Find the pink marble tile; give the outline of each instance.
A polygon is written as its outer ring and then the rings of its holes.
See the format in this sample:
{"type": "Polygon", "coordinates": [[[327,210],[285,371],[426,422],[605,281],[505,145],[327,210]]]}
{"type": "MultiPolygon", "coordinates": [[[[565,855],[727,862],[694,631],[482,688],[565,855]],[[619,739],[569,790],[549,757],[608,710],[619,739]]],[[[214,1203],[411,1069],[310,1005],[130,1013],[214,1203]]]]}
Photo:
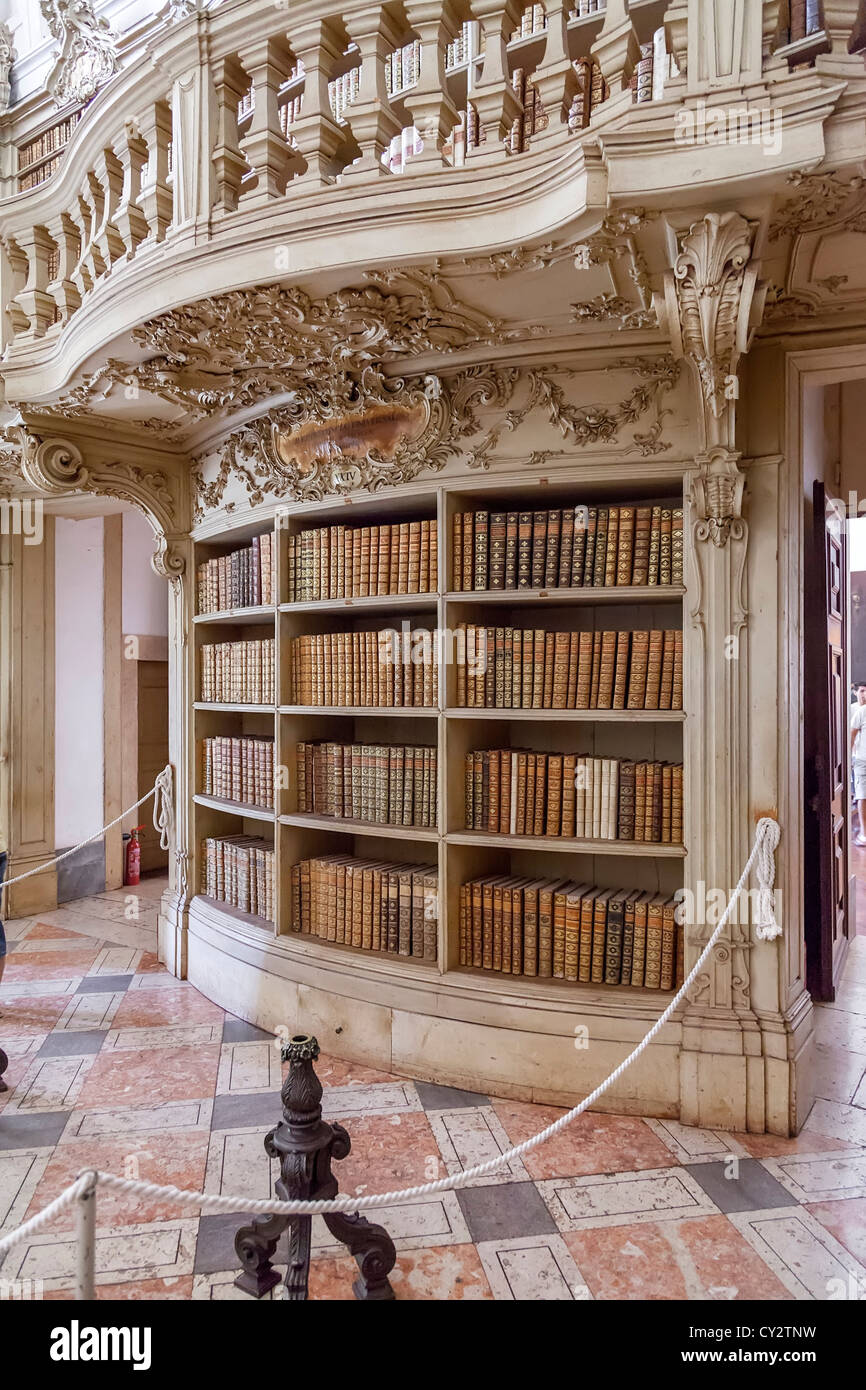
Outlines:
{"type": "Polygon", "coordinates": [[[442,1176],[438,1146],[426,1115],[419,1112],[404,1112],[399,1114],[354,1116],[347,1124],[352,1143],[351,1154],[345,1159],[333,1165],[340,1186],[340,1191],[355,1195],[385,1192],[425,1183],[431,1176],[442,1176]]]}
{"type": "Polygon", "coordinates": [[[62,967],[62,973],[67,975],[78,974],[86,974],[89,967],[95,960],[100,951],[100,943],[94,941],[91,946],[35,952],[15,952],[10,955],[4,980],[8,982],[8,978],[17,974],[23,967],[37,972],[32,978],[52,978],[51,969],[62,967]]]}
{"type": "Polygon", "coordinates": [[[160,962],[157,953],[146,951],[143,952],[135,971],[136,974],[145,973],[153,973],[165,971],[165,966],[160,962]]]}
{"type": "Polygon", "coordinates": [[[221,1048],[219,1043],[153,1049],[139,1054],[129,1049],[103,1053],[95,1058],[77,1101],[76,1110],[116,1107],[152,1107],[163,1101],[210,1098],[214,1095],[221,1048]]]}
{"type": "MultiPolygon", "coordinates": [[[[0,1030],[8,1036],[28,1036],[51,1031],[70,1002],[70,995],[17,996],[4,996],[0,1002],[0,1030]]],[[[4,978],[4,986],[8,978],[7,974],[4,978]]]]}
{"type": "Polygon", "coordinates": [[[859,1261],[866,1266],[866,1198],[850,1198],[806,1205],[806,1209],[859,1261]]]}
{"type": "MultiPolygon", "coordinates": [[[[669,1167],[672,1161],[670,1151],[640,1118],[585,1113],[558,1135],[523,1156],[523,1162],[531,1178],[540,1179],[669,1167]]],[[[564,1110],[512,1101],[494,1101],[494,1108],[512,1144],[523,1142],[563,1114],[564,1110]]]]}
{"type": "Polygon", "coordinates": [[[805,1131],[796,1137],[788,1138],[767,1134],[760,1135],[737,1132],[732,1135],[748,1152],[751,1156],[760,1159],[767,1157],[780,1157],[792,1154],[805,1154],[829,1151],[842,1152],[860,1152],[859,1146],[845,1144],[834,1138],[815,1133],[805,1131]]]}
{"type": "MultiPolygon", "coordinates": [[[[73,1139],[57,1147],[34,1192],[27,1215],[32,1217],[72,1183],[83,1169],[92,1168],[125,1177],[197,1191],[203,1188],[209,1138],[205,1131],[164,1134],[156,1132],[127,1135],[121,1138],[73,1139]]],[[[97,1226],[102,1229],[176,1219],[197,1214],[182,1206],[155,1198],[144,1198],[118,1193],[101,1186],[97,1194],[97,1226]]],[[[69,1208],[58,1214],[52,1225],[52,1230],[69,1230],[74,1226],[75,1213],[69,1208]]]]}
{"type": "Polygon", "coordinates": [[[73,938],[78,940],[83,939],[83,934],[48,923],[38,922],[31,927],[25,939],[51,940],[55,939],[59,941],[65,939],[73,938]]]}
{"type": "MultiPolygon", "coordinates": [[[[475,1246],[469,1244],[399,1252],[394,1270],[389,1277],[398,1301],[492,1300],[493,1295],[475,1246]]],[[[347,1256],[316,1259],[311,1265],[310,1284],[310,1299],[320,1301],[353,1300],[352,1285],[358,1273],[355,1261],[347,1256]]]]}
{"type": "Polygon", "coordinates": [[[597,1228],[563,1233],[563,1238],[594,1298],[609,1300],[684,1300],[688,1299],[779,1300],[791,1299],[791,1295],[724,1215],[698,1219],[597,1228]]]}
{"type": "MultiPolygon", "coordinates": [[[[96,1300],[190,1300],[192,1296],[193,1275],[174,1278],[160,1278],[139,1280],[126,1283],[100,1284],[95,1287],[96,1300]]],[[[74,1291],[70,1289],[44,1292],[44,1300],[67,1301],[74,1299],[74,1291]]]]}
{"type": "Polygon", "coordinates": [[[207,999],[190,985],[179,982],[178,988],[162,988],[158,990],[133,990],[126,994],[113,1019],[113,1028],[149,1028],[191,1023],[222,1023],[225,1011],[207,999]]]}

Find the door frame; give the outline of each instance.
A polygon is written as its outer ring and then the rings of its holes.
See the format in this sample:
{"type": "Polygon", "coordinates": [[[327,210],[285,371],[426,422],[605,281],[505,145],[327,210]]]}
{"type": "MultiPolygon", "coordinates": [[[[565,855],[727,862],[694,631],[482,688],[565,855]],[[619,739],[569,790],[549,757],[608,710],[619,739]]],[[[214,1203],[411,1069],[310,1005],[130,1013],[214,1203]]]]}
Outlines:
{"type": "MultiPolygon", "coordinates": [[[[797,717],[780,722],[779,747],[781,793],[779,812],[782,835],[795,852],[787,852],[781,882],[785,931],[781,944],[787,960],[784,975],[789,997],[780,1001],[784,1008],[805,985],[806,967],[804,916],[804,711],[802,697],[805,676],[803,567],[804,547],[812,542],[804,525],[803,413],[806,389],[866,378],[866,344],[832,342],[823,347],[817,334],[818,344],[810,349],[785,352],[785,414],[784,455],[789,464],[788,486],[780,500],[780,534],[787,534],[788,592],[792,599],[788,622],[780,624],[779,640],[789,709],[797,712],[797,717]]],[[[849,894],[849,914],[856,910],[849,894]]]]}

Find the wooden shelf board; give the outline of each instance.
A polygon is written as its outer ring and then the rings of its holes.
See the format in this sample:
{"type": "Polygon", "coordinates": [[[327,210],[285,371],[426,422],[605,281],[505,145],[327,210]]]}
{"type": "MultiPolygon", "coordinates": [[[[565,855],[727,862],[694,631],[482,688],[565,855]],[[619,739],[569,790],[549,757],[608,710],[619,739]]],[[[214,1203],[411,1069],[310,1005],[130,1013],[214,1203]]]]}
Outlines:
{"type": "Polygon", "coordinates": [[[515,835],[476,831],[457,831],[446,834],[445,838],[448,843],[490,847],[502,847],[540,851],[650,858],[684,858],[687,850],[681,845],[665,843],[618,840],[577,839],[564,837],[515,835]]]}
{"type": "Polygon", "coordinates": [[[436,609],[439,597],[438,593],[429,593],[388,595],[377,595],[364,597],[292,602],[280,605],[280,612],[297,613],[344,611],[360,612],[432,610],[436,609]]]}
{"type": "Polygon", "coordinates": [[[357,820],[340,818],[316,814],[296,812],[283,814],[278,817],[281,824],[292,825],[307,828],[328,830],[336,833],[355,834],[437,843],[440,837],[437,829],[428,827],[395,826],[357,820]]]}
{"type": "Polygon", "coordinates": [[[213,898],[206,894],[197,894],[193,901],[199,900],[224,913],[234,920],[256,928],[265,933],[271,940],[275,934],[275,924],[267,919],[241,910],[226,902],[213,898]]]}
{"type": "Polygon", "coordinates": [[[685,720],[685,712],[678,710],[573,710],[460,707],[449,707],[444,710],[445,717],[449,719],[528,720],[542,721],[549,717],[558,720],[584,722],[612,722],[679,723],[685,720]]]}
{"type": "Polygon", "coordinates": [[[551,606],[591,606],[614,603],[657,603],[680,602],[686,591],[683,585],[650,586],[646,585],[624,585],[620,587],[586,587],[568,588],[447,591],[444,595],[445,601],[458,603],[511,604],[519,607],[529,603],[551,606]]]}
{"type": "Polygon", "coordinates": [[[276,609],[272,606],[261,606],[257,605],[196,615],[193,620],[195,624],[206,624],[224,622],[242,622],[246,624],[259,623],[264,625],[268,623],[274,624],[276,609]]]}
{"type": "Polygon", "coordinates": [[[193,798],[195,804],[219,811],[249,818],[273,823],[275,819],[275,811],[254,804],[237,802],[204,794],[195,794],[193,798]]]}
{"type": "Polygon", "coordinates": [[[277,940],[283,942],[301,943],[318,948],[318,952],[333,953],[378,961],[400,962],[404,966],[417,967],[421,972],[439,977],[438,962],[425,960],[417,956],[405,955],[395,952],[369,949],[335,941],[328,941],[306,932],[278,933],[277,940]]]}
{"type": "Polygon", "coordinates": [[[495,988],[497,982],[508,982],[520,989],[521,994],[529,1000],[550,1000],[552,991],[578,998],[591,996],[604,1002],[608,999],[629,1000],[653,1005],[659,1009],[669,1003],[675,992],[628,985],[607,985],[597,982],[593,983],[567,980],[550,977],[528,976],[466,966],[459,966],[451,968],[443,977],[443,985],[456,979],[472,979],[476,981],[483,979],[495,988]]]}
{"type": "Polygon", "coordinates": [[[192,707],[196,710],[203,710],[229,712],[261,713],[273,715],[276,710],[276,705],[262,705],[242,703],[225,703],[196,701],[192,707]]]}
{"type": "Polygon", "coordinates": [[[315,715],[361,717],[359,716],[438,717],[440,711],[438,707],[399,707],[359,706],[281,705],[278,713],[294,715],[315,715]]]}

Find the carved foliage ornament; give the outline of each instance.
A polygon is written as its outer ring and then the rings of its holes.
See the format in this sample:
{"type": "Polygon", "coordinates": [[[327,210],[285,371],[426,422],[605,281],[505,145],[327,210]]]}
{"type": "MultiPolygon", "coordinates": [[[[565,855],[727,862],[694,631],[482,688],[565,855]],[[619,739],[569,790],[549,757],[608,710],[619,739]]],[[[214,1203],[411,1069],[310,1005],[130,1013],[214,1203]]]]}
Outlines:
{"type": "Polygon", "coordinates": [[[0,23],[0,112],[8,111],[11,93],[10,73],[16,55],[13,45],[13,37],[11,28],[6,23],[0,23]]]}
{"type": "MultiPolygon", "coordinates": [[[[462,454],[469,468],[488,470],[503,434],[513,433],[536,408],[573,448],[617,443],[619,431],[653,412],[648,431],[634,433],[631,448],[650,456],[671,447],[660,440],[663,395],[676,383],[679,367],[670,357],[619,361],[614,367],[636,373],[641,378],[622,402],[611,405],[572,405],[559,378],[579,375],[567,369],[538,368],[523,375],[515,368],[470,367],[447,378],[426,375],[389,380],[373,365],[356,375],[339,372],[296,393],[292,403],[235,429],[220,449],[217,474],[207,479],[209,453],[195,462],[193,473],[197,517],[220,504],[230,477],[240,478],[254,506],[268,494],[309,501],[361,489],[372,491],[410,481],[424,471],[440,472],[450,458],[462,454]],[[499,419],[484,431],[477,411],[508,406],[499,419]],[[381,420],[403,420],[383,439],[381,420]],[[525,388],[520,406],[510,406],[520,384],[525,388]],[[310,432],[310,423],[327,427],[310,432]]],[[[528,457],[528,465],[540,464],[555,451],[541,450],[528,457]]]]}
{"type": "Polygon", "coordinates": [[[699,469],[692,477],[691,498],[696,518],[695,534],[698,540],[710,540],[716,547],[724,547],[730,538],[741,539],[745,533],[745,524],[742,518],[742,507],[745,476],[737,467],[738,454],[719,448],[698,459],[699,469]]]}
{"type": "Polygon", "coordinates": [[[96,92],[118,69],[115,38],[104,18],[96,15],[94,4],[89,0],[40,0],[40,8],[53,38],[60,43],[60,51],[46,85],[56,106],[61,107],[70,103],[83,104],[92,98],[96,92]]]}

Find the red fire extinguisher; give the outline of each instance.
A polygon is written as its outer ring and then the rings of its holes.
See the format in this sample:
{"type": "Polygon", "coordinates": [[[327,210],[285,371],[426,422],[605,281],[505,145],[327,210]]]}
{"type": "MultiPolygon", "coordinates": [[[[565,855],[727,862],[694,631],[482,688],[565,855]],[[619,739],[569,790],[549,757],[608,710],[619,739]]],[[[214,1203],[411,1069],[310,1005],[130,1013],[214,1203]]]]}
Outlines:
{"type": "Polygon", "coordinates": [[[140,871],[141,849],[138,833],[144,826],[140,825],[133,828],[129,835],[124,837],[127,841],[126,847],[124,881],[124,885],[137,885],[140,881],[140,871]]]}

